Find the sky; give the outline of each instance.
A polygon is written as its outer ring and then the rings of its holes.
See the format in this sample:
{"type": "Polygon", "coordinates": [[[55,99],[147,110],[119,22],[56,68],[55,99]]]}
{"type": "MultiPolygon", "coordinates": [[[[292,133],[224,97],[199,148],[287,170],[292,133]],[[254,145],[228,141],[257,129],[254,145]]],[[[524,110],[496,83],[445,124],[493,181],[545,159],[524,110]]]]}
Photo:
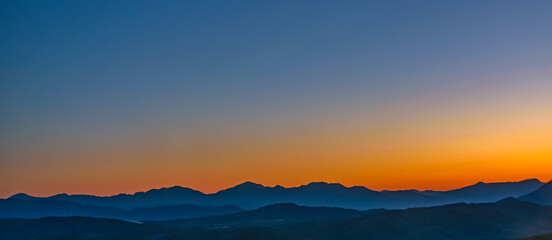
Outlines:
{"type": "Polygon", "coordinates": [[[21,192],[39,196],[47,196],[63,192],[108,195],[179,185],[211,193],[247,181],[268,185],[298,186],[314,181],[338,182],[347,186],[362,185],[372,189],[450,189],[480,182],[516,181],[531,178],[549,181],[552,175],[552,3],[548,1],[247,1],[55,1],[1,1],[0,6],[0,198],[21,192]]]}

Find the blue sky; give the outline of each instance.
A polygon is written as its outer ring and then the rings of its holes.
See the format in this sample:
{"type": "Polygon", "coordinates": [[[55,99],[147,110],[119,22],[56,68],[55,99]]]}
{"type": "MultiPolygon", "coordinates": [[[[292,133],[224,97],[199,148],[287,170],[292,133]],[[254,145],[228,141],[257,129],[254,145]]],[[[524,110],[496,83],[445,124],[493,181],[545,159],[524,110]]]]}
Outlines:
{"type": "Polygon", "coordinates": [[[469,105],[478,91],[492,91],[503,86],[528,87],[528,92],[546,90],[552,58],[551,3],[547,1],[3,1],[0,5],[0,142],[6,153],[1,155],[3,164],[21,172],[27,171],[12,164],[18,156],[13,149],[35,149],[45,146],[65,148],[72,142],[101,142],[118,137],[127,138],[129,132],[149,132],[140,137],[151,137],[149,131],[164,135],[179,129],[227,129],[237,123],[269,128],[281,119],[285,126],[301,126],[338,115],[375,114],[372,109],[394,107],[393,103],[434,96],[430,104],[414,104],[410,110],[415,111],[431,108],[448,108],[440,102],[454,101],[469,105]],[[449,92],[462,95],[459,99],[450,100],[449,92]],[[539,76],[537,80],[524,78],[525,74],[539,76]]]}

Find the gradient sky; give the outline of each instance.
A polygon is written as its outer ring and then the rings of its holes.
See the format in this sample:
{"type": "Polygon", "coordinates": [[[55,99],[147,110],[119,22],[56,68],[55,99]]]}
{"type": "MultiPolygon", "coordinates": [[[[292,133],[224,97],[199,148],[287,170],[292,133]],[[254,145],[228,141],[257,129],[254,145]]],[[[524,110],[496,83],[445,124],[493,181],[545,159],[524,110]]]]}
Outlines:
{"type": "Polygon", "coordinates": [[[347,186],[362,185],[374,189],[448,189],[483,181],[514,181],[531,178],[549,181],[552,173],[552,1],[29,1],[0,2],[0,198],[19,192],[42,196],[64,192],[106,195],[180,185],[211,192],[248,180],[267,185],[295,186],[314,181],[340,182],[347,186]]]}

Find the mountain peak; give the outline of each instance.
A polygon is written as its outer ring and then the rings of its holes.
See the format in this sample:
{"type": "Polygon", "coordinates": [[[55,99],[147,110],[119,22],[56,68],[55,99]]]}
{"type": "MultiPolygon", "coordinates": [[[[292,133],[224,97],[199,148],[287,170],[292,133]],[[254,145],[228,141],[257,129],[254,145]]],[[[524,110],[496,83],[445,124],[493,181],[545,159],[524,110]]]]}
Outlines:
{"type": "Polygon", "coordinates": [[[263,188],[266,186],[249,181],[245,181],[247,182],[244,182],[240,184],[239,184],[232,188],[263,188]]]}
{"type": "Polygon", "coordinates": [[[188,190],[192,190],[192,189],[180,186],[174,186],[170,187],[164,187],[157,190],[170,191],[175,191],[188,190]]]}
{"type": "Polygon", "coordinates": [[[61,197],[66,197],[71,196],[69,194],[65,193],[59,193],[61,194],[57,194],[53,196],[51,196],[52,198],[61,197]]]}
{"type": "Polygon", "coordinates": [[[199,191],[190,188],[179,186],[173,186],[171,187],[165,187],[157,189],[153,189],[149,190],[146,192],[137,192],[132,195],[137,196],[145,196],[148,194],[157,194],[161,195],[174,194],[182,194],[187,195],[191,194],[196,195],[200,195],[204,194],[199,191]]]}
{"type": "Polygon", "coordinates": [[[534,178],[530,178],[532,179],[527,179],[520,182],[524,182],[539,183],[544,183],[542,182],[538,179],[534,178]]]}
{"type": "Polygon", "coordinates": [[[37,198],[24,193],[18,193],[16,194],[15,194],[9,197],[8,199],[16,199],[31,200],[37,198]]]}
{"type": "Polygon", "coordinates": [[[334,188],[345,189],[346,187],[339,183],[335,183],[319,182],[312,182],[308,184],[300,187],[312,189],[321,189],[334,188]]]}

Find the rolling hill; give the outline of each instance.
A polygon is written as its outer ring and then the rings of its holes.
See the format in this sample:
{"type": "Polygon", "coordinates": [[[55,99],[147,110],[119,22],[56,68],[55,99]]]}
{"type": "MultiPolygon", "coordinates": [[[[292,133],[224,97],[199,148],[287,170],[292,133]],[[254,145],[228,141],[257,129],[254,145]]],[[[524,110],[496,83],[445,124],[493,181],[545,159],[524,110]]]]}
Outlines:
{"type": "Polygon", "coordinates": [[[255,210],[246,211],[233,214],[206,217],[183,220],[161,222],[160,224],[164,226],[170,226],[171,228],[186,229],[202,228],[209,229],[224,229],[250,227],[272,227],[276,226],[312,222],[318,222],[342,220],[386,211],[382,209],[365,211],[330,207],[312,207],[300,206],[290,203],[283,203],[266,206],[255,210]]]}
{"type": "Polygon", "coordinates": [[[225,232],[205,232],[215,239],[241,239],[233,236],[249,236],[253,239],[261,239],[270,238],[271,234],[277,233],[283,239],[318,239],[323,240],[346,239],[354,240],[358,239],[385,240],[395,239],[424,240],[508,240],[552,232],[552,207],[541,206],[533,203],[523,202],[513,198],[509,198],[496,203],[472,204],[461,203],[436,207],[395,210],[333,222],[299,224],[285,227],[256,229],[252,228],[244,228],[232,230],[225,232]]]}
{"type": "Polygon", "coordinates": [[[168,236],[168,231],[151,225],[146,225],[118,220],[101,218],[79,217],[47,217],[38,219],[0,219],[0,239],[7,240],[40,239],[151,239],[168,236]]]}
{"type": "MultiPolygon", "coordinates": [[[[361,239],[384,240],[397,239],[420,240],[503,240],[518,239],[552,232],[552,207],[523,202],[513,198],[508,198],[495,203],[475,204],[460,203],[436,207],[418,208],[385,211],[366,215],[359,211],[343,209],[302,207],[292,204],[281,204],[264,207],[256,210],[222,216],[201,218],[181,221],[135,223],[109,219],[75,217],[31,219],[0,219],[0,238],[9,240],[30,239],[40,236],[42,240],[59,239],[156,239],[160,240],[181,239],[219,239],[223,240],[244,239],[287,239],[352,240],[361,239]]],[[[547,234],[533,239],[547,239],[547,234]]]]}

